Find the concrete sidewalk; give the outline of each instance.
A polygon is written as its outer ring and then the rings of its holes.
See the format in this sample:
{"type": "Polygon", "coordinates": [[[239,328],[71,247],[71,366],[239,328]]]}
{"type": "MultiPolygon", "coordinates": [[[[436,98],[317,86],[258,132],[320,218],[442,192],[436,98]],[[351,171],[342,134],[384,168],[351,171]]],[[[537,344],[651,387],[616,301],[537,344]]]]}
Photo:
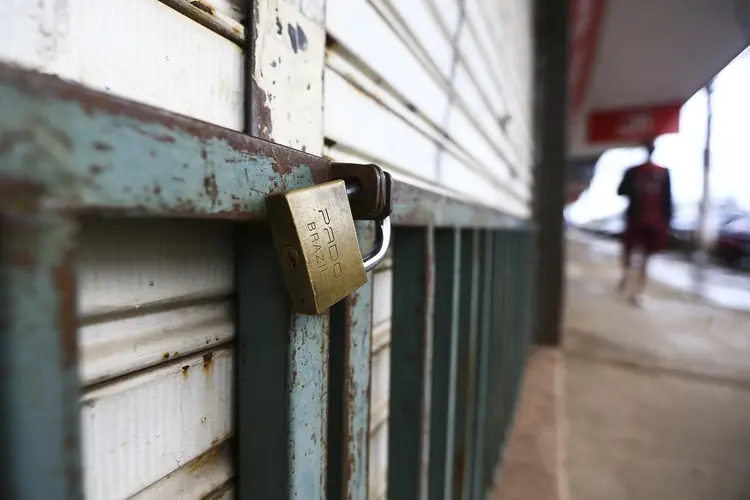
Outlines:
{"type": "Polygon", "coordinates": [[[566,433],[565,424],[565,371],[563,355],[559,349],[547,348],[536,348],[528,361],[518,408],[494,497],[495,500],[566,500],[568,487],[564,469],[565,453],[564,437],[566,433]]]}
{"type": "MultiPolygon", "coordinates": [[[[585,237],[569,239],[565,343],[562,351],[532,357],[495,499],[509,500],[577,500],[750,500],[750,314],[713,306],[708,301],[657,282],[650,284],[642,308],[634,308],[614,291],[620,273],[611,243],[585,237]],[[564,390],[554,389],[562,382],[564,390]]],[[[663,269],[681,269],[663,256],[663,269]]]]}
{"type": "Polygon", "coordinates": [[[619,274],[616,256],[597,248],[596,242],[572,241],[568,249],[567,312],[564,349],[567,365],[566,401],[569,419],[568,460],[571,500],[729,500],[750,499],[750,314],[715,307],[690,295],[658,283],[650,283],[642,309],[630,307],[614,290],[619,274]]]}

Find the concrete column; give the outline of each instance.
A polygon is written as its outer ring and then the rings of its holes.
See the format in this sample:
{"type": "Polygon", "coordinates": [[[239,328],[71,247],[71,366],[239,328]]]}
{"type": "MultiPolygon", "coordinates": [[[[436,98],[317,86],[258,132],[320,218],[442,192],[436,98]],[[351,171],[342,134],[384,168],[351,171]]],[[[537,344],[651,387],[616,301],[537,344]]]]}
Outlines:
{"type": "Polygon", "coordinates": [[[536,322],[534,329],[535,342],[544,345],[558,345],[561,340],[561,324],[564,295],[564,248],[563,210],[565,203],[565,169],[567,157],[568,63],[569,41],[569,0],[534,0],[535,83],[534,118],[535,153],[534,184],[534,220],[538,230],[536,242],[537,257],[535,290],[536,322]]]}

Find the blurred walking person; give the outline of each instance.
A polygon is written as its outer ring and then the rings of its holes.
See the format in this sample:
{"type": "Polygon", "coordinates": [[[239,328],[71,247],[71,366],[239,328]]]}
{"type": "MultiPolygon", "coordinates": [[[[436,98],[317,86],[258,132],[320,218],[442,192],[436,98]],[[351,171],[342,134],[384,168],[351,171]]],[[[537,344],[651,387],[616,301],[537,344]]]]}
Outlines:
{"type": "Polygon", "coordinates": [[[648,160],[643,164],[629,168],[625,173],[618,189],[618,195],[628,197],[628,206],[626,212],[626,228],[622,238],[622,260],[623,274],[618,288],[622,292],[627,291],[634,253],[639,252],[642,257],[635,270],[636,281],[629,291],[629,299],[634,305],[638,305],[647,281],[647,271],[649,259],[653,254],[665,248],[668,242],[670,223],[673,212],[670,175],[667,169],[652,162],[652,158],[655,147],[654,140],[652,139],[643,144],[648,153],[648,160]]]}

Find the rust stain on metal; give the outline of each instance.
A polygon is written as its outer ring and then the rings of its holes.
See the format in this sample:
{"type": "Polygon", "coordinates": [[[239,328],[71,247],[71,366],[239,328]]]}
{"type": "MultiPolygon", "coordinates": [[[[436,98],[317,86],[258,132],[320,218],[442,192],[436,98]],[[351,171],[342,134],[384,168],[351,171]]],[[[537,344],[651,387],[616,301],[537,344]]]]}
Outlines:
{"type": "Polygon", "coordinates": [[[170,358],[170,354],[169,352],[165,352],[162,356],[162,359],[165,360],[169,360],[170,358]]]}
{"type": "Polygon", "coordinates": [[[212,366],[213,360],[213,352],[210,352],[203,354],[202,359],[203,357],[203,368],[205,371],[209,371],[212,366]]]}
{"type": "Polygon", "coordinates": [[[189,3],[195,7],[211,15],[215,15],[215,8],[203,0],[194,0],[189,3]]]}
{"type": "Polygon", "coordinates": [[[272,135],[273,129],[271,117],[271,111],[267,94],[258,84],[254,76],[251,80],[251,134],[256,137],[266,140],[272,140],[272,135]]]}
{"type": "Polygon", "coordinates": [[[135,127],[135,130],[141,134],[162,143],[172,144],[176,142],[176,139],[172,136],[164,134],[160,134],[149,131],[140,127],[135,127]]]}
{"type": "Polygon", "coordinates": [[[204,179],[204,190],[205,194],[209,197],[214,207],[216,205],[219,191],[216,183],[216,179],[214,174],[209,174],[204,179]]]}
{"type": "Polygon", "coordinates": [[[0,250],[0,261],[2,265],[24,269],[35,270],[38,260],[34,249],[38,247],[38,234],[34,224],[29,223],[29,214],[36,214],[39,200],[45,194],[42,185],[0,177],[0,227],[3,233],[11,236],[1,241],[0,250]]]}
{"type": "Polygon", "coordinates": [[[183,378],[187,380],[188,376],[190,366],[188,365],[184,365],[182,368],[182,370],[183,378]]]}
{"type": "Polygon", "coordinates": [[[232,484],[226,483],[210,493],[200,499],[201,500],[220,500],[231,497],[227,494],[232,490],[232,484]]]}
{"type": "Polygon", "coordinates": [[[0,176],[0,211],[13,213],[30,212],[36,212],[39,200],[45,193],[45,188],[40,184],[0,176]]]}
{"type": "Polygon", "coordinates": [[[38,261],[37,256],[33,250],[37,244],[37,236],[32,228],[27,227],[12,214],[0,212],[0,228],[3,234],[11,235],[11,237],[7,238],[0,242],[3,246],[0,246],[1,253],[0,260],[3,266],[22,269],[32,270],[36,268],[38,261]]]}
{"type": "Polygon", "coordinates": [[[453,464],[453,479],[452,483],[453,487],[453,498],[460,498],[463,490],[464,472],[465,451],[462,446],[454,451],[453,464]]]}
{"type": "MultiPolygon", "coordinates": [[[[215,212],[209,213],[200,212],[191,200],[178,198],[176,204],[168,206],[169,216],[177,218],[186,218],[206,220],[227,220],[236,221],[259,220],[258,214],[246,212],[246,208],[243,204],[239,203],[232,204],[231,208],[227,210],[220,210],[215,212]]],[[[151,208],[140,205],[136,205],[122,209],[114,209],[109,206],[89,205],[80,207],[76,206],[76,214],[81,215],[93,215],[97,216],[105,213],[109,216],[121,216],[130,217],[151,213],[151,208]]],[[[217,201],[217,207],[221,205],[217,201]]]]}
{"type": "Polygon", "coordinates": [[[220,455],[221,451],[220,447],[215,446],[210,449],[204,453],[200,455],[190,462],[187,466],[187,470],[190,472],[195,472],[211,464],[220,459],[220,455]]]}
{"type": "Polygon", "coordinates": [[[109,144],[99,141],[94,141],[92,144],[94,150],[102,152],[107,152],[113,150],[113,146],[109,144]]]}
{"type": "Polygon", "coordinates": [[[54,284],[57,290],[59,298],[59,323],[61,339],[62,366],[65,370],[76,369],[78,355],[77,330],[76,286],[72,252],[68,252],[63,261],[54,271],[54,284]]]}
{"type": "Polygon", "coordinates": [[[360,451],[353,433],[354,427],[354,420],[357,410],[356,406],[355,369],[351,362],[352,334],[354,327],[352,310],[355,306],[359,294],[355,292],[345,300],[344,355],[345,372],[344,391],[343,418],[345,433],[343,442],[344,446],[343,451],[346,457],[345,474],[343,488],[347,499],[352,500],[355,493],[350,487],[350,481],[355,473],[358,457],[355,451],[360,451]]]}

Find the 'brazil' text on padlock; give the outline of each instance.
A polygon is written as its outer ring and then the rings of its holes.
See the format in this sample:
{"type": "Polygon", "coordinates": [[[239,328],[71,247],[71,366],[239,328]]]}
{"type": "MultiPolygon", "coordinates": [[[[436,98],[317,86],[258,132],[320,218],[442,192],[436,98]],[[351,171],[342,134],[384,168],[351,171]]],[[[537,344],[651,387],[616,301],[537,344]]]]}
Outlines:
{"type": "Polygon", "coordinates": [[[337,180],[267,198],[267,206],[274,242],[295,311],[305,314],[319,314],[366,283],[367,279],[344,180],[337,180]]]}

